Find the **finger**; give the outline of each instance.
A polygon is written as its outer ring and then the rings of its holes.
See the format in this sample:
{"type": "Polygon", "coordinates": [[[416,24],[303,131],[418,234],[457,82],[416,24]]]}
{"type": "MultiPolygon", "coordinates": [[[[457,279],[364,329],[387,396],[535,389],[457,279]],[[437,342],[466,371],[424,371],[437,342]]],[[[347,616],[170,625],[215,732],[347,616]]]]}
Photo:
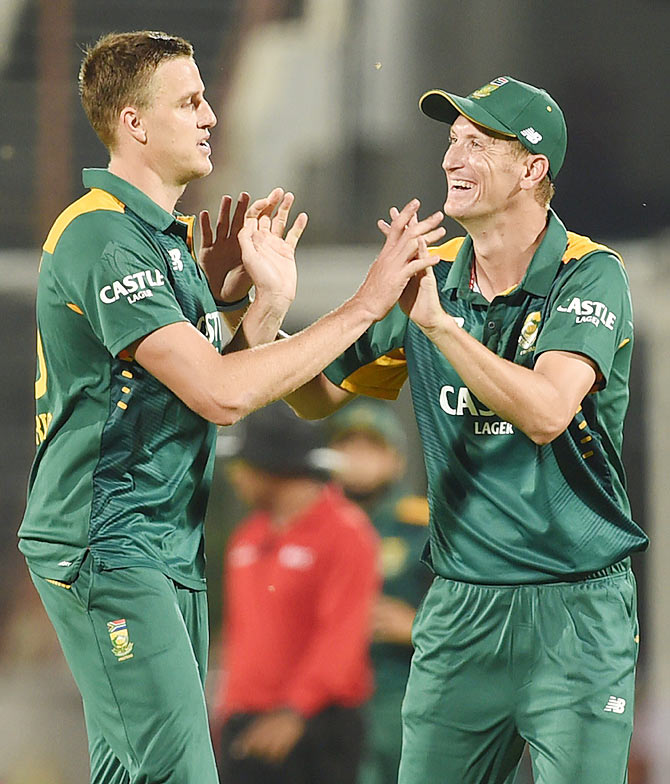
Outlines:
{"type": "Polygon", "coordinates": [[[213,237],[209,212],[206,210],[202,210],[199,215],[199,226],[201,234],[202,247],[208,247],[212,245],[213,237]]]}
{"type": "Polygon", "coordinates": [[[294,196],[291,192],[287,192],[284,196],[275,216],[272,221],[272,232],[277,235],[283,237],[284,232],[288,222],[288,218],[291,207],[294,202],[294,196]]]}
{"type": "Polygon", "coordinates": [[[377,226],[381,232],[385,237],[388,237],[391,228],[389,224],[381,219],[377,221],[377,226]]]}
{"type": "Polygon", "coordinates": [[[230,236],[236,235],[243,225],[245,214],[248,208],[250,200],[250,195],[246,192],[241,192],[239,196],[233,216],[230,228],[230,236]]]}
{"type": "Polygon", "coordinates": [[[269,216],[265,214],[262,214],[258,221],[258,225],[259,229],[263,231],[267,231],[271,230],[271,220],[269,216]]]}
{"type": "Polygon", "coordinates": [[[232,199],[229,195],[224,195],[221,200],[216,226],[217,238],[221,235],[227,237],[228,233],[230,210],[232,199]]]}
{"type": "Polygon", "coordinates": [[[411,234],[416,237],[436,228],[442,221],[445,217],[441,211],[438,211],[422,220],[411,224],[411,234]]]}
{"type": "Polygon", "coordinates": [[[425,258],[416,258],[409,262],[404,269],[405,273],[410,276],[413,276],[435,266],[440,261],[439,257],[428,254],[425,258]]]}
{"type": "Polygon", "coordinates": [[[261,199],[255,200],[247,210],[247,217],[258,218],[263,214],[272,213],[277,204],[280,202],[284,192],[281,188],[276,188],[266,197],[261,199]]]}
{"type": "Polygon", "coordinates": [[[422,236],[418,238],[418,250],[417,257],[420,259],[424,259],[428,257],[428,246],[425,238],[426,237],[422,236]]]}
{"type": "Polygon", "coordinates": [[[399,213],[395,207],[391,208],[390,213],[392,217],[391,230],[389,236],[392,240],[398,239],[407,225],[411,216],[417,212],[420,206],[419,199],[413,199],[407,203],[399,213]]]}
{"type": "Polygon", "coordinates": [[[271,191],[266,200],[266,205],[260,214],[271,216],[284,197],[284,189],[277,187],[271,191]]]}
{"type": "Polygon", "coordinates": [[[299,240],[303,233],[308,223],[308,215],[302,211],[297,217],[293,225],[286,236],[286,242],[290,245],[292,249],[295,249],[299,240]]]}
{"type": "Polygon", "coordinates": [[[439,227],[421,236],[427,245],[431,245],[438,240],[445,236],[447,230],[443,227],[439,227]]]}

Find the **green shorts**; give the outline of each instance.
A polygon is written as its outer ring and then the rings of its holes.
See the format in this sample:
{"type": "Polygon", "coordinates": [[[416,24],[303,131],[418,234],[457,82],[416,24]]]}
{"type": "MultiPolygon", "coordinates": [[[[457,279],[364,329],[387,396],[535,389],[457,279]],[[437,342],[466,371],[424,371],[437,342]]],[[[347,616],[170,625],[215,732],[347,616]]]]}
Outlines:
{"type": "Polygon", "coordinates": [[[206,594],[179,586],[155,568],[129,568],[99,572],[88,556],[75,582],[68,586],[30,573],[57,634],[83,700],[91,761],[91,781],[95,784],[217,784],[218,779],[211,741],[203,688],[206,673],[208,626],[206,594]]]}
{"type": "Polygon", "coordinates": [[[633,723],[634,683],[638,644],[635,581],[627,559],[586,580],[542,585],[486,586],[462,583],[436,577],[417,615],[412,635],[415,647],[403,709],[403,743],[399,784],[430,782],[442,784],[496,784],[510,779],[527,741],[530,748],[536,784],[624,784],[633,723]]]}

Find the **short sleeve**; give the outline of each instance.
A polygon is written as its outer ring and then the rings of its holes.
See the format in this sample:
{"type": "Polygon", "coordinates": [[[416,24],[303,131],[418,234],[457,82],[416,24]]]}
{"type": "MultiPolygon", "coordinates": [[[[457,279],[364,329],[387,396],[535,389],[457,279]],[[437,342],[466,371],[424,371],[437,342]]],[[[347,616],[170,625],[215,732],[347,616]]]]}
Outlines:
{"type": "Polygon", "coordinates": [[[385,399],[396,399],[407,377],[407,366],[403,348],[408,319],[397,304],[385,318],[371,326],[356,342],[325,369],[324,373],[331,382],[350,392],[385,399]]]}
{"type": "Polygon", "coordinates": [[[621,261],[611,253],[596,252],[575,262],[575,267],[559,279],[548,301],[535,353],[535,360],[542,353],[553,350],[579,353],[591,359],[597,366],[601,376],[601,387],[606,385],[617,350],[633,338],[632,304],[627,276],[621,261]]]}
{"type": "Polygon", "coordinates": [[[168,324],[186,320],[168,277],[166,261],[149,243],[132,245],[111,240],[104,247],[101,253],[86,266],[81,266],[61,282],[64,291],[72,296],[73,303],[82,310],[96,336],[114,357],[134,341],[168,324]]]}

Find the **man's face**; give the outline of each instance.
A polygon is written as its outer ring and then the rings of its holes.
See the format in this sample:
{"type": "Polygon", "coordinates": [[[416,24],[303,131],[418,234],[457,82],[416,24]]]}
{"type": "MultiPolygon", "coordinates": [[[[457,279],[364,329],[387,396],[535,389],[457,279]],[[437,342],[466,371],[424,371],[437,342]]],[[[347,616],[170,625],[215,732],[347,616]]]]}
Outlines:
{"type": "Polygon", "coordinates": [[[153,75],[150,86],[152,98],[149,108],[140,111],[146,132],[146,153],[148,165],[159,175],[163,182],[180,186],[210,173],[212,166],[210,159],[209,129],[216,124],[216,117],[204,96],[204,86],[195,62],[188,57],[178,57],[161,63],[153,75]]]}
{"type": "Polygon", "coordinates": [[[343,459],[336,473],[336,477],[346,491],[356,495],[363,496],[373,493],[382,486],[399,478],[404,470],[404,460],[395,449],[379,438],[365,432],[352,431],[337,439],[330,447],[339,452],[343,459]]]}
{"type": "Polygon", "coordinates": [[[482,128],[461,115],[456,120],[450,128],[450,144],[444,156],[442,167],[446,173],[448,190],[444,208],[446,214],[464,225],[501,214],[520,193],[519,181],[523,168],[523,161],[512,153],[510,142],[491,136],[482,128]]]}

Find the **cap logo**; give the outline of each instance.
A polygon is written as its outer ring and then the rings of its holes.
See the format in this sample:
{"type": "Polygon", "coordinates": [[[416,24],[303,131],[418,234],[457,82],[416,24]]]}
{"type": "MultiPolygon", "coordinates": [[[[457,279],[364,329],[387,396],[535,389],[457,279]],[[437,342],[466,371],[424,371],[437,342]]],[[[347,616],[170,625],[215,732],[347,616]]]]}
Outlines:
{"type": "Polygon", "coordinates": [[[538,144],[543,138],[542,134],[541,134],[532,127],[528,127],[519,133],[526,138],[531,144],[538,144]]]}
{"type": "Polygon", "coordinates": [[[486,85],[478,89],[471,93],[470,98],[479,99],[486,97],[504,84],[508,83],[508,79],[504,77],[498,77],[486,85]]]}

